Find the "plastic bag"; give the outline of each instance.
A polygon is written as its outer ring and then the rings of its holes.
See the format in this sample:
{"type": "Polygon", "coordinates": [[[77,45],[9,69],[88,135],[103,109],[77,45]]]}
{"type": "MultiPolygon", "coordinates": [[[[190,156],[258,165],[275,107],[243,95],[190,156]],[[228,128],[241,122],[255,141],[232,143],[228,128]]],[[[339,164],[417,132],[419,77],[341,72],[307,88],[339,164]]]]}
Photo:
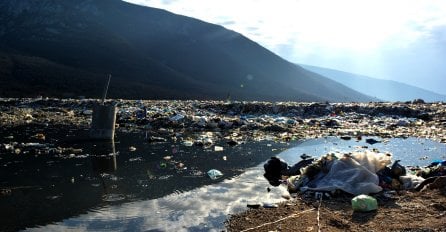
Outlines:
{"type": "Polygon", "coordinates": [[[370,196],[362,194],[353,198],[351,201],[352,205],[352,208],[354,211],[365,212],[376,210],[377,210],[378,207],[376,199],[370,196]]]}
{"type": "Polygon", "coordinates": [[[221,171],[214,169],[212,169],[207,172],[207,173],[209,177],[213,180],[215,180],[223,176],[223,173],[221,171]]]}
{"type": "Polygon", "coordinates": [[[406,189],[411,190],[409,189],[414,189],[422,183],[425,179],[421,177],[415,175],[409,174],[408,174],[404,176],[400,176],[399,179],[402,183],[404,187],[404,189],[406,189]]]}
{"type": "Polygon", "coordinates": [[[387,165],[391,163],[391,156],[382,153],[366,152],[354,153],[350,155],[345,155],[336,159],[331,160],[326,166],[329,170],[327,174],[321,172],[311,181],[305,186],[299,189],[303,192],[307,190],[318,191],[332,191],[339,189],[352,194],[355,195],[375,193],[382,191],[382,189],[379,185],[379,178],[375,173],[387,165]]]}

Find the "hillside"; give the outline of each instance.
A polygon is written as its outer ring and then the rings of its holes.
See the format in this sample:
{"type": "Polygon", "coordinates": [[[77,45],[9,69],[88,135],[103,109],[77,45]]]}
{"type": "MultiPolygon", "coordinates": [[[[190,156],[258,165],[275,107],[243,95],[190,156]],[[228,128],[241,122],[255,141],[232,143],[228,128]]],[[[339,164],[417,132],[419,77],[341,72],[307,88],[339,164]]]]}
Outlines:
{"type": "Polygon", "coordinates": [[[416,99],[422,99],[428,102],[446,101],[446,96],[434,92],[410,85],[395,81],[389,80],[379,79],[331,69],[307,65],[300,65],[301,67],[329,78],[364,94],[388,101],[410,101],[416,99]]]}
{"type": "Polygon", "coordinates": [[[109,72],[113,76],[109,91],[110,98],[155,99],[225,99],[229,94],[233,100],[265,100],[326,101],[344,102],[349,101],[372,101],[373,99],[350,89],[342,85],[290,63],[236,32],[191,18],[173,14],[163,10],[135,5],[117,0],[79,0],[75,1],[63,0],[2,0],[0,4],[0,91],[0,96],[19,97],[40,95],[58,97],[73,97],[81,95],[88,97],[100,97],[109,72]]]}

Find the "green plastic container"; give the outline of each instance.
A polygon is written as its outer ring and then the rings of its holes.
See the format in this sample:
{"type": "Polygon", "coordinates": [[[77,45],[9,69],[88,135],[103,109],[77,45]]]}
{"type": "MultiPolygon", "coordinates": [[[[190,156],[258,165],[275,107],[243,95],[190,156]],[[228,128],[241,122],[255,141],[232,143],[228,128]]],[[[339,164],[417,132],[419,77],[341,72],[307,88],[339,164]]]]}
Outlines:
{"type": "Polygon", "coordinates": [[[356,211],[362,212],[366,212],[370,211],[377,210],[378,207],[376,199],[370,196],[362,194],[355,197],[351,200],[353,210],[356,211]]]}

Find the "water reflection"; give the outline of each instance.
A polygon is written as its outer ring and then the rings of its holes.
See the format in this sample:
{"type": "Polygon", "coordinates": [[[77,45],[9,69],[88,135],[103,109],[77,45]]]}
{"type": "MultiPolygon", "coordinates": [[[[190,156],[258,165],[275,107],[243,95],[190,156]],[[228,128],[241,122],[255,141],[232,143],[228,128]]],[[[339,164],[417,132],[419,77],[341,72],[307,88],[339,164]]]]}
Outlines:
{"type": "Polygon", "coordinates": [[[120,192],[120,190],[117,185],[113,183],[113,174],[117,169],[117,161],[116,157],[115,144],[114,140],[110,142],[97,142],[93,144],[92,153],[90,157],[92,168],[93,173],[100,179],[102,187],[104,191],[101,199],[105,202],[118,202],[126,199],[126,196],[120,192]]]}
{"type": "MultiPolygon", "coordinates": [[[[126,220],[114,220],[115,223],[101,223],[101,221],[88,221],[89,227],[98,228],[118,228],[122,225],[132,226],[132,215],[166,215],[165,212],[176,212],[178,208],[196,207],[219,195],[215,193],[205,198],[195,198],[194,191],[203,186],[212,186],[242,174],[246,168],[258,165],[270,157],[289,147],[289,144],[270,141],[247,143],[232,147],[224,143],[215,145],[225,147],[223,151],[215,152],[213,148],[187,147],[173,141],[162,143],[148,143],[143,134],[135,133],[118,133],[116,143],[95,142],[77,138],[84,138],[85,131],[62,130],[46,131],[47,140],[53,143],[38,144],[39,150],[28,154],[19,154],[5,153],[0,156],[0,188],[10,190],[10,194],[0,195],[0,231],[12,231],[29,227],[42,226],[58,222],[68,226],[72,225],[81,226],[86,215],[95,214],[100,217],[110,214],[117,205],[140,205],[148,207],[152,204],[158,205],[158,211],[151,208],[143,208],[136,210],[132,207],[116,214],[126,220]],[[205,173],[214,168],[224,172],[224,177],[218,180],[211,180],[205,173]],[[70,139],[61,141],[57,140],[69,134],[70,139]],[[59,153],[45,153],[53,150],[61,151],[59,153]],[[133,145],[137,150],[129,150],[133,145]]],[[[23,143],[36,142],[27,139],[34,131],[30,128],[31,132],[23,135],[11,131],[3,132],[8,136],[13,133],[14,139],[23,143]]],[[[166,221],[161,219],[138,216],[136,220],[150,221],[155,220],[166,221]]],[[[224,218],[223,213],[218,212],[219,217],[224,218]]],[[[172,216],[182,218],[179,213],[172,216]]],[[[45,226],[39,230],[48,230],[45,226]]]]}
{"type": "Polygon", "coordinates": [[[10,194],[0,196],[0,231],[12,231],[29,226],[47,224],[85,213],[94,208],[99,208],[103,206],[104,193],[110,192],[110,188],[103,179],[104,174],[111,173],[117,169],[116,155],[114,142],[92,142],[82,148],[94,147],[89,154],[77,155],[71,154],[65,155],[61,154],[55,155],[13,156],[3,153],[0,162],[2,166],[0,178],[0,188],[10,190],[10,194]]]}
{"type": "MultiPolygon", "coordinates": [[[[269,194],[265,189],[270,186],[263,176],[263,168],[260,164],[231,179],[182,192],[176,192],[156,199],[140,200],[113,206],[108,206],[94,212],[65,220],[56,224],[43,227],[44,231],[64,231],[68,230],[85,231],[93,230],[98,231],[104,230],[123,231],[221,231],[224,227],[224,222],[228,215],[245,210],[247,202],[276,202],[281,200],[281,195],[286,192],[283,186],[275,187],[269,194]]],[[[361,141],[347,141],[336,138],[324,138],[304,142],[279,154],[280,157],[291,163],[299,161],[299,156],[303,153],[318,156],[333,151],[347,152],[359,149],[370,149],[375,148],[393,153],[397,159],[403,160],[406,165],[410,163],[423,166],[429,164],[431,159],[443,158],[446,153],[446,145],[429,140],[416,138],[402,139],[392,139],[371,145],[361,141]],[[420,159],[421,156],[428,156],[429,160],[420,159]]],[[[162,186],[162,181],[156,183],[162,186]]]]}
{"type": "Polygon", "coordinates": [[[76,218],[69,219],[55,225],[51,225],[44,227],[45,231],[55,231],[78,230],[83,231],[96,230],[104,230],[112,228],[113,231],[221,231],[228,214],[240,212],[246,209],[247,202],[277,202],[281,200],[281,195],[287,191],[284,187],[272,188],[272,191],[268,193],[266,189],[269,185],[267,181],[263,178],[261,165],[249,169],[240,176],[213,185],[209,185],[186,192],[180,193],[174,193],[161,198],[143,201],[128,203],[118,206],[112,206],[104,208],[97,212],[91,212],[76,218]]]}
{"type": "Polygon", "coordinates": [[[114,140],[110,142],[99,142],[95,144],[94,145],[92,149],[92,154],[91,158],[92,168],[94,172],[99,174],[106,173],[111,173],[117,170],[117,164],[116,157],[115,144],[114,140]]]}
{"type": "Polygon", "coordinates": [[[324,137],[326,138],[313,139],[304,141],[297,146],[288,150],[287,152],[281,153],[280,157],[292,164],[297,163],[300,159],[299,154],[305,154],[317,157],[330,152],[342,152],[361,151],[373,149],[377,149],[381,152],[389,152],[393,154],[393,159],[395,160],[399,159],[401,164],[405,166],[427,166],[433,161],[446,159],[446,145],[429,139],[411,137],[406,139],[398,138],[385,139],[374,137],[372,138],[380,142],[374,144],[370,144],[366,142],[367,137],[360,140],[353,139],[349,140],[343,140],[336,137],[324,137]]]}

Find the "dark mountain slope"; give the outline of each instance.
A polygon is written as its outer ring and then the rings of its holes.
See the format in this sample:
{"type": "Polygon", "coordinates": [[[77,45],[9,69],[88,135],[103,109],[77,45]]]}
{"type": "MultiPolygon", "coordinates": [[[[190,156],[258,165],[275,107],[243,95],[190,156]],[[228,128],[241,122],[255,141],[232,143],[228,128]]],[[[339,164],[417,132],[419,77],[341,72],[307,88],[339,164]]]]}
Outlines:
{"type": "Polygon", "coordinates": [[[300,65],[304,68],[327,77],[345,85],[355,90],[374,97],[388,101],[410,101],[416,99],[422,99],[429,102],[442,101],[446,101],[446,96],[414,86],[390,80],[378,79],[331,69],[306,65],[300,65]]]}
{"type": "Polygon", "coordinates": [[[373,99],[319,75],[307,71],[288,62],[239,34],[218,26],[187,17],[176,15],[163,10],[139,6],[116,0],[79,0],[75,1],[63,0],[2,0],[0,4],[0,49],[3,58],[11,62],[0,63],[2,72],[1,81],[10,83],[15,88],[0,87],[3,96],[30,95],[40,94],[53,96],[76,95],[84,95],[88,97],[96,97],[100,95],[108,73],[113,75],[110,91],[110,97],[130,98],[175,99],[224,99],[229,92],[234,99],[245,100],[350,101],[369,101],[373,99]],[[65,83],[66,88],[54,88],[59,81],[65,83]]]}

